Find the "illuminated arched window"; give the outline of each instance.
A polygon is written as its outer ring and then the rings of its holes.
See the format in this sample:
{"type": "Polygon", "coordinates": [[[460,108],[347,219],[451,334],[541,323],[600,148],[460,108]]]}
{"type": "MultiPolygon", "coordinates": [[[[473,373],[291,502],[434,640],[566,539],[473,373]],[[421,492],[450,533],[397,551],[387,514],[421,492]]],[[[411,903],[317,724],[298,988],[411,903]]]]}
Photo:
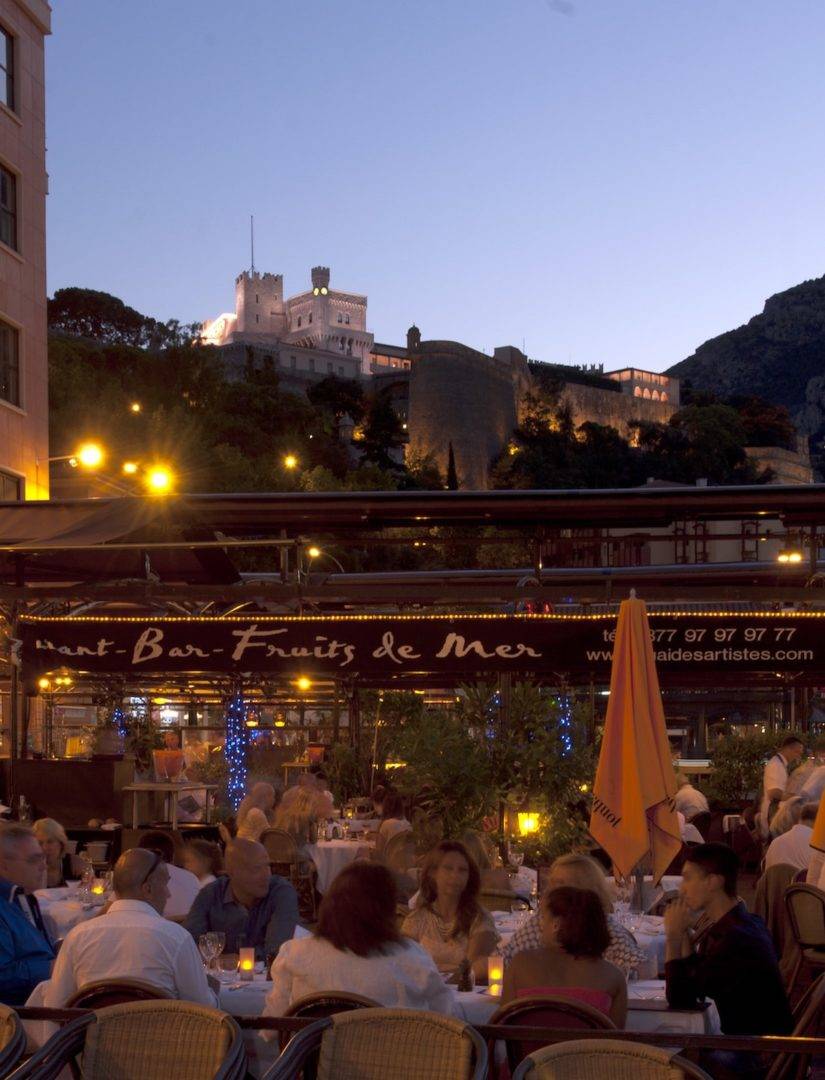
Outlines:
{"type": "Polygon", "coordinates": [[[637,385],[634,389],[634,397],[640,397],[642,396],[642,392],[640,387],[637,385]]]}
{"type": "Polygon", "coordinates": [[[644,399],[650,399],[650,390],[646,387],[645,387],[642,395],[644,399]]]}
{"type": "Polygon", "coordinates": [[[659,393],[657,390],[653,390],[651,395],[652,399],[652,400],[657,401],[659,400],[659,393]]]}
{"type": "Polygon", "coordinates": [[[664,402],[668,402],[668,397],[666,392],[662,390],[660,400],[664,402]]]}

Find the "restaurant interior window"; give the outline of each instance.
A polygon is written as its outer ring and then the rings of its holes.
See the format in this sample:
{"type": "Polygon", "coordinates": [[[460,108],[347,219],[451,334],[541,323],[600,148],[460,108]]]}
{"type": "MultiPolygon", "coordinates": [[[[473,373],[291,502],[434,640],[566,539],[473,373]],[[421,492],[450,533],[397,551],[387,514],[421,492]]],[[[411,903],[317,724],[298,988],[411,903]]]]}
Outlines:
{"type": "Polygon", "coordinates": [[[19,351],[19,334],[18,330],[4,322],[0,321],[0,398],[16,406],[20,406],[19,351]]]}
{"type": "Polygon", "coordinates": [[[7,31],[0,26],[0,101],[10,109],[15,109],[14,78],[14,37],[7,31]]]}
{"type": "Polygon", "coordinates": [[[0,241],[17,251],[17,187],[15,175],[0,165],[0,241]]]}
{"type": "Polygon", "coordinates": [[[22,501],[22,497],[23,487],[21,478],[0,470],[0,502],[22,501]]]}

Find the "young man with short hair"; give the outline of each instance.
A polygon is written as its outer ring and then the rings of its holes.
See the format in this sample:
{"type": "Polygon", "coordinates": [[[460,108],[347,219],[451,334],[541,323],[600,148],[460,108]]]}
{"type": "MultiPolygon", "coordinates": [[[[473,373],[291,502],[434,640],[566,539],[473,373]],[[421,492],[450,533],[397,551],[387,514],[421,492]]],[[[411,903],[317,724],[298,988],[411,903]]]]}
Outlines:
{"type": "Polygon", "coordinates": [[[723,844],[707,843],[688,850],[684,865],[679,899],[670,904],[665,913],[667,999],[672,1008],[691,1008],[707,997],[714,1001],[719,1013],[722,1033],[729,1035],[783,1035],[792,1031],[793,1021],[772,941],[763,920],[749,912],[737,897],[738,858],[732,849],[723,844]],[[711,925],[694,939],[691,930],[697,912],[702,912],[711,925]]]}

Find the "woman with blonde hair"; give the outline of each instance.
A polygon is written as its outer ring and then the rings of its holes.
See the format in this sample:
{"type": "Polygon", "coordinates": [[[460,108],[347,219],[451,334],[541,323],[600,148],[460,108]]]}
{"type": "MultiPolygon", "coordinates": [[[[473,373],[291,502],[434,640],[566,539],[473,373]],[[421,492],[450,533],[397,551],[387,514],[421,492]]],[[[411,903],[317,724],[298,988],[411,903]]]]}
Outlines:
{"type": "Polygon", "coordinates": [[[82,872],[82,865],[79,859],[67,851],[69,841],[63,826],[53,818],[41,818],[34,822],[33,830],[42,850],[46,857],[47,875],[46,887],[51,888],[64,886],[67,880],[79,879],[82,872]]]}
{"type": "Polygon", "coordinates": [[[270,784],[265,782],[255,784],[242,801],[237,811],[237,837],[257,842],[263,832],[273,824],[276,795],[274,787],[270,784]]]}
{"type": "MultiPolygon", "coordinates": [[[[647,954],[639,947],[630,931],[624,927],[613,913],[614,897],[608,880],[598,862],[584,854],[567,854],[557,858],[550,867],[547,884],[547,891],[563,887],[586,890],[595,894],[605,914],[609,939],[604,955],[605,960],[627,971],[637,967],[647,959],[647,954]]],[[[501,950],[505,966],[520,952],[544,947],[540,913],[536,913],[519,929],[501,950]]]]}
{"type": "Polygon", "coordinates": [[[313,793],[306,789],[300,789],[288,803],[279,807],[275,814],[273,826],[289,833],[295,841],[302,856],[308,859],[309,855],[306,849],[313,842],[316,823],[316,806],[313,793]]]}

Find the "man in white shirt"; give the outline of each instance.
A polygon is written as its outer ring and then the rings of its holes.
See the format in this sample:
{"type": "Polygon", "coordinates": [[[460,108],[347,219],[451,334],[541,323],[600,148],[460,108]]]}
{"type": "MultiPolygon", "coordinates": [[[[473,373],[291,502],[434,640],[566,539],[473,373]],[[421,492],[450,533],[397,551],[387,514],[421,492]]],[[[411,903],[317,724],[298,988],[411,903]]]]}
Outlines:
{"type": "Polygon", "coordinates": [[[788,830],[771,841],[765,856],[765,869],[781,864],[791,865],[798,870],[808,869],[811,854],[810,841],[814,823],[818,809],[818,804],[810,801],[802,806],[798,821],[788,830]]]}
{"type": "Polygon", "coordinates": [[[174,865],[175,850],[173,841],[169,835],[159,830],[150,830],[141,836],[138,844],[140,848],[159,853],[165,862],[169,875],[169,896],[164,913],[167,918],[181,920],[187,916],[200,889],[201,885],[196,876],[189,871],[174,865]]]}
{"type": "Polygon", "coordinates": [[[764,838],[768,836],[772,808],[782,800],[788,781],[789,767],[802,756],[804,748],[800,738],[788,735],[783,741],[778,750],[766,763],[763,774],[763,792],[760,809],[760,829],[764,838]]]}
{"type": "Polygon", "coordinates": [[[168,866],[157,852],[136,848],[124,853],[117,862],[114,872],[115,900],[105,914],[76,926],[66,936],[45,991],[43,1002],[45,1007],[62,1007],[77,989],[99,980],[134,979],[149,983],[175,998],[215,1007],[218,1000],[210,988],[197,947],[191,935],[181,926],[164,918],[163,913],[168,897],[168,866]]]}
{"type": "Polygon", "coordinates": [[[676,810],[684,815],[687,822],[691,822],[694,817],[701,813],[709,812],[709,804],[704,794],[692,785],[688,777],[682,773],[677,773],[677,782],[679,786],[674,799],[676,810]]]}

